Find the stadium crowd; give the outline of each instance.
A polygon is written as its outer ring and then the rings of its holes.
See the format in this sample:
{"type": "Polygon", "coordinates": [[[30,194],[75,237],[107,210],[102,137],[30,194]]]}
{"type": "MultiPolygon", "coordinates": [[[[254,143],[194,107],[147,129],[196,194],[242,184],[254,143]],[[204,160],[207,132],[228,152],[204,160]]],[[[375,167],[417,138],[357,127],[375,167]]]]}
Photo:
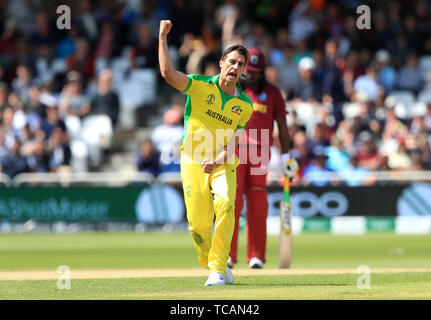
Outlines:
{"type": "MultiPolygon", "coordinates": [[[[165,160],[177,157],[182,127],[182,105],[159,75],[157,59],[157,41],[159,20],[169,18],[175,23],[170,38],[172,60],[177,68],[187,73],[217,74],[220,52],[234,42],[260,48],[266,56],[265,78],[280,88],[286,100],[289,130],[293,144],[291,154],[299,161],[300,171],[294,183],[305,184],[321,172],[337,172],[351,185],[373,183],[363,178],[372,170],[422,170],[431,168],[431,4],[425,0],[363,1],[298,0],[294,1],[236,0],[128,0],[102,1],[80,0],[72,3],[72,26],[70,30],[56,28],[56,8],[48,10],[42,0],[2,0],[0,4],[0,171],[12,177],[21,172],[91,171],[100,169],[111,146],[114,133],[126,126],[127,114],[141,108],[160,108],[174,101],[163,117],[163,124],[154,129],[153,135],[137,146],[136,170],[147,171],[155,175],[168,171],[178,171],[179,167],[165,160]],[[371,29],[358,29],[356,8],[363,3],[371,6],[371,29]]],[[[280,177],[277,139],[275,139],[271,160],[271,179],[280,177]]],[[[320,180],[312,183],[324,186],[332,182],[320,180]]]]}

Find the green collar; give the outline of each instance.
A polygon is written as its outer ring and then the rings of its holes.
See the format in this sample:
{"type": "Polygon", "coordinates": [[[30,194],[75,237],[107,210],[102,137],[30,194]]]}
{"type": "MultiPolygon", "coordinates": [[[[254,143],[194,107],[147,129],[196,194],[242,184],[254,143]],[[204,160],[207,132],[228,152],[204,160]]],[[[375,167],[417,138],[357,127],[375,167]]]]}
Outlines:
{"type": "MultiPolygon", "coordinates": [[[[220,88],[218,84],[220,76],[220,74],[217,74],[211,78],[209,82],[217,84],[217,86],[222,94],[227,95],[225,96],[233,98],[235,96],[230,96],[225,94],[220,88]]],[[[239,82],[239,80],[236,84],[236,86],[239,90],[240,91],[240,95],[237,97],[241,99],[244,94],[241,86],[239,82]]]]}
{"type": "Polygon", "coordinates": [[[218,88],[222,98],[222,103],[221,110],[224,110],[225,105],[229,100],[234,98],[238,98],[241,100],[246,101],[249,99],[247,95],[243,92],[242,88],[239,82],[238,81],[236,85],[240,92],[240,94],[238,97],[234,96],[230,96],[224,93],[220,88],[218,84],[220,76],[220,74],[219,74],[212,77],[209,82],[212,83],[216,84],[218,88]]]}

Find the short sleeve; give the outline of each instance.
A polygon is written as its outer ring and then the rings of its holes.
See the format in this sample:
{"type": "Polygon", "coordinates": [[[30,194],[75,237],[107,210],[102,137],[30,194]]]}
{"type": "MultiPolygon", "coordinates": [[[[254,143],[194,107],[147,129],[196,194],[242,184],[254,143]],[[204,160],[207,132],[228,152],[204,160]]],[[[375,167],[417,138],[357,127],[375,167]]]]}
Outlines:
{"type": "Polygon", "coordinates": [[[248,122],[252,115],[253,111],[253,105],[251,101],[249,107],[250,108],[246,108],[246,112],[243,113],[243,115],[240,120],[238,124],[237,129],[244,129],[246,126],[248,122]]]}
{"type": "Polygon", "coordinates": [[[182,92],[189,95],[193,94],[196,89],[197,85],[196,74],[188,74],[187,76],[189,79],[189,83],[186,89],[183,91],[182,92]]]}

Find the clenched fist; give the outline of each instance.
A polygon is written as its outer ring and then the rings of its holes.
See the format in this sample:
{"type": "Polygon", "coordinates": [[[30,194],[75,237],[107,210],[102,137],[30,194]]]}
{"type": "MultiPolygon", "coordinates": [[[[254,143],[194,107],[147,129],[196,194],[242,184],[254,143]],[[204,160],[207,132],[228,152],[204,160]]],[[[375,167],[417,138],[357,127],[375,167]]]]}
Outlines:
{"type": "Polygon", "coordinates": [[[210,173],[217,167],[216,163],[212,160],[208,159],[204,159],[202,163],[203,168],[205,173],[210,173]]]}
{"type": "Polygon", "coordinates": [[[166,37],[167,35],[170,31],[173,24],[172,23],[170,20],[161,20],[160,23],[159,33],[159,37],[166,37]]]}

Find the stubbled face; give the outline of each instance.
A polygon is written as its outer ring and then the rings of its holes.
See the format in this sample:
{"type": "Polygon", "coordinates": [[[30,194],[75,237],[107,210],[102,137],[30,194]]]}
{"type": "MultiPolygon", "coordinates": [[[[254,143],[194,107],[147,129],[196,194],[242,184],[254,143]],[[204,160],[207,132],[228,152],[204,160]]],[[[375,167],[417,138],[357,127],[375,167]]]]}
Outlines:
{"type": "Polygon", "coordinates": [[[238,82],[243,71],[244,71],[245,61],[245,57],[240,54],[236,51],[232,51],[222,60],[220,60],[220,68],[221,70],[220,75],[221,79],[229,83],[233,82],[234,83],[238,82]]]}

